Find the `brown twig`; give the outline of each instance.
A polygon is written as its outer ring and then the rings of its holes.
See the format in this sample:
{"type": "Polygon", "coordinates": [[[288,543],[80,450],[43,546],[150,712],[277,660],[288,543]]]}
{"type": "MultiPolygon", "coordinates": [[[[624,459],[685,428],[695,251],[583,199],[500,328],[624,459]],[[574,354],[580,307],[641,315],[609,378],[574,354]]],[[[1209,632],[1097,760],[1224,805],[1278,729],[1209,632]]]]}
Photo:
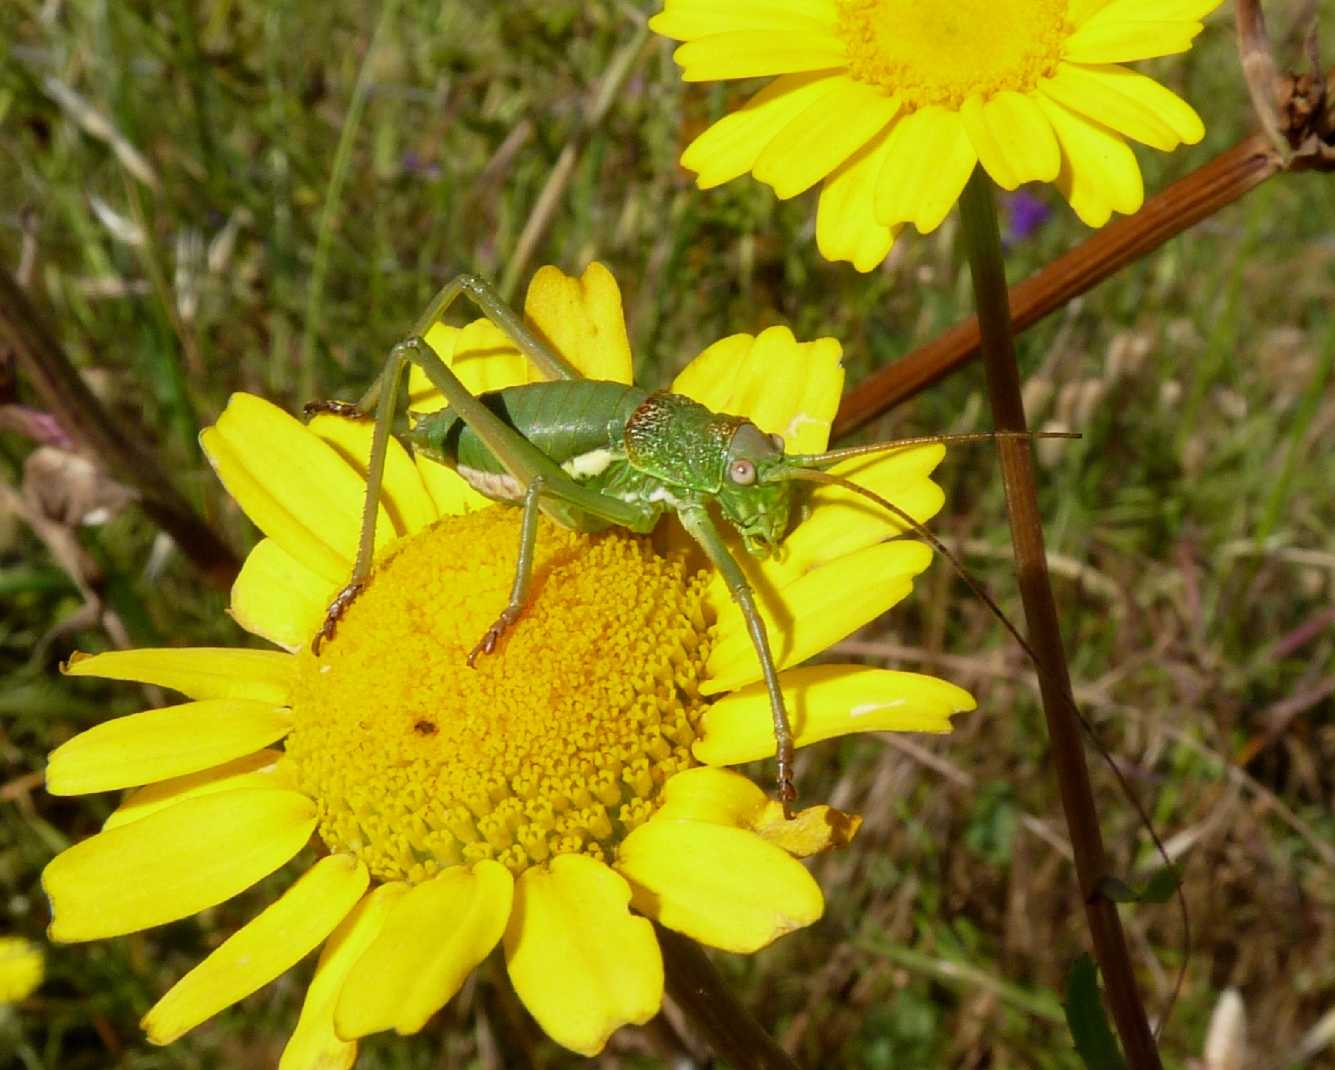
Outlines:
{"type": "Polygon", "coordinates": [[[229,589],[240,565],[232,551],[194,511],[166,477],[154,456],[143,445],[148,439],[143,429],[116,424],[100,404],[22,289],[6,269],[0,267],[0,335],[10,343],[20,367],[51,412],[88,457],[137,494],[142,510],[174,539],[180,549],[216,588],[229,589]]]}
{"type": "Polygon", "coordinates": [[[683,1011],[692,1027],[700,1030],[719,1057],[740,1070],[798,1070],[797,1064],[743,1007],[712,965],[702,949],[693,940],[657,925],[657,933],[663,955],[667,993],[683,1011]]]}

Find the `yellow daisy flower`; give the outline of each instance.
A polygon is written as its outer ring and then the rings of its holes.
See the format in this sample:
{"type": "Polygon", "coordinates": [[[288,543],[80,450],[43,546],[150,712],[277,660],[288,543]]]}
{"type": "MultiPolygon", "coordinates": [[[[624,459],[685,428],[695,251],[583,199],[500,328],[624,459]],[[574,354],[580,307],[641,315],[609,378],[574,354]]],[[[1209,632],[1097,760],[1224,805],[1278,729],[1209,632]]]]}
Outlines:
{"type": "Polygon", "coordinates": [[[40,947],[27,939],[17,936],[0,936],[0,1006],[15,1003],[27,998],[42,983],[45,972],[44,956],[40,947]]]}
{"type": "Polygon", "coordinates": [[[1005,190],[1029,181],[1055,182],[1085,224],[1101,227],[1113,212],[1134,213],[1143,201],[1142,177],[1125,137],[1165,151],[1201,140],[1204,127],[1194,110],[1170,90],[1121,64],[1187,50],[1217,0],[798,0],[668,0],[649,26],[684,43],[674,54],[687,81],[778,76],[744,105],[706,130],[688,146],[681,160],[705,190],[749,172],[786,199],[824,181],[817,214],[817,241],[822,254],[868,272],[884,259],[900,226],[911,221],[924,234],[941,224],[977,163],[1005,190]]]}
{"type": "MultiPolygon", "coordinates": [[[[324,414],[305,425],[262,399],[239,393],[200,441],[225,486],[263,533],[232,590],[231,613],[242,626],[283,649],[149,649],[74,657],[67,673],[146,682],[183,692],[189,702],[119,718],[84,732],[52,753],[46,783],[58,795],[135,787],[97,835],[60,854],[44,871],[54,941],[81,941],[126,933],[191,915],[241,892],[316,842],[302,877],[162,996],[143,1021],[151,1041],[165,1044],[273,979],[323,944],[299,1022],[281,1060],[283,1069],[351,1066],[358,1038],[380,1030],[416,1032],[499,943],[516,993],[556,1042],[595,1055],[621,1024],[646,1022],[661,1006],[664,970],[650,918],[719,949],[751,952],[821,916],[822,892],[797,858],[848,839],[858,821],[819,805],[788,821],[759,787],[723,766],[773,756],[770,715],[744,624],[719,577],[694,569],[684,554],[617,531],[591,538],[542,522],[531,604],[494,653],[468,669],[465,656],[507,599],[517,548],[518,513],[480,498],[450,470],[394,446],[387,466],[374,573],[317,657],[309,643],[353,565],[371,426],[324,414]]],[[[799,745],[863,729],[948,732],[950,715],[975,706],[967,692],[932,677],[853,665],[790,668],[883,612],[907,593],[931,552],[839,487],[820,487],[780,560],[747,564],[763,597],[799,745]]],[[[673,384],[716,409],[746,414],[803,452],[823,449],[843,382],[836,341],[798,342],[782,327],[713,344],[673,384]]],[[[596,263],[578,280],[544,268],[531,285],[525,310],[536,329],[587,376],[630,382],[631,360],[616,282],[596,263]]],[[[522,356],[488,321],[436,327],[428,340],[473,390],[512,385],[532,374],[522,356]]],[[[928,476],[944,451],[931,445],[845,464],[842,470],[924,520],[940,508],[943,494],[928,476]]],[[[418,377],[409,386],[418,411],[440,404],[418,377]]]]}

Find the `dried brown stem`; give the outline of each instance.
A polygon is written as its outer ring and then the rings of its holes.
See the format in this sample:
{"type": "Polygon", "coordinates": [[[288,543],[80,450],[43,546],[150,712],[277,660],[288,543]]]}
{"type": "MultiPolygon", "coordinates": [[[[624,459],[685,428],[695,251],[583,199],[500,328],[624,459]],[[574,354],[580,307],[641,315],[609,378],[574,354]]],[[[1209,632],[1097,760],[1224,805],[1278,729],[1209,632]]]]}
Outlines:
{"type": "MultiPolygon", "coordinates": [[[[1134,1070],[1160,1070],[1161,1063],[1137,987],[1116,905],[1097,891],[1109,873],[1078,722],[1070,699],[1071,683],[1047,567],[1030,442],[1004,437],[997,444],[1011,525],[1012,540],[1029,641],[1040,667],[1040,688],[1051,747],[1052,763],[1075,858],[1077,877],[1095,955],[1106,987],[1107,1000],[1130,1067],[1134,1070]]],[[[967,184],[960,205],[981,330],[981,349],[995,429],[1024,433],[1026,426],[991,179],[978,167],[967,184]]]]}
{"type": "Polygon", "coordinates": [[[83,452],[116,479],[135,490],[142,510],[174,539],[180,549],[215,587],[228,590],[240,566],[235,554],[195,512],[166,477],[153,455],[143,445],[148,440],[144,429],[116,423],[97,400],[31,302],[8,271],[0,267],[0,336],[8,341],[24,374],[68,435],[78,443],[83,452]]]}
{"type": "Polygon", "coordinates": [[[798,1070],[798,1065],[741,1005],[698,944],[687,937],[656,925],[664,962],[667,993],[687,1017],[692,1026],[700,1031],[720,1058],[739,1070],[798,1070]]]}

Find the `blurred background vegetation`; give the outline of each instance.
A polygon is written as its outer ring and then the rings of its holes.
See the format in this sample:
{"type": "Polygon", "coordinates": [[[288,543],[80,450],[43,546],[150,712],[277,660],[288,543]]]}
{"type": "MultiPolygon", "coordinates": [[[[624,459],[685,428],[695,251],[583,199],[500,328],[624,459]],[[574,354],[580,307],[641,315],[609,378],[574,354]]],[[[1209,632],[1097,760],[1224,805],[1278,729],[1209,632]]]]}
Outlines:
{"type": "MultiPolygon", "coordinates": [[[[683,145],[746,88],[683,88],[663,40],[626,52],[651,5],[609,0],[410,0],[392,5],[303,0],[9,0],[0,7],[0,252],[127,436],[152,449],[181,491],[241,552],[255,537],[203,462],[195,438],[235,390],[256,391],[295,411],[310,398],[356,396],[439,283],[465,268],[493,276],[518,298],[536,266],[604,260],[620,280],[641,382],[660,384],[712,339],[777,323],[843,341],[850,385],[969,312],[969,291],[953,222],[925,238],[907,231],[882,269],[866,277],[817,256],[812,196],[781,204],[750,179],[700,194],[675,163],[683,145]],[[538,195],[564,153],[573,165],[566,192],[545,210],[538,195]],[[605,71],[630,63],[600,122],[588,123],[605,71]]],[[[1044,506],[1066,633],[1082,707],[1185,870],[1194,941],[1182,995],[1161,1041],[1170,1067],[1335,1067],[1335,722],[1335,486],[1330,459],[1335,430],[1335,197],[1329,176],[1281,176],[1028,332],[1020,341],[1032,419],[1080,430],[1084,438],[1043,447],[1044,506]],[[1252,1039],[1241,1062],[1206,1061],[1208,1026],[1226,991],[1252,1039]]],[[[842,654],[940,673],[975,690],[981,706],[947,740],[862,739],[803,753],[803,793],[867,815],[858,843],[815,866],[829,901],[826,919],[754,957],[717,957],[749,1006],[807,1067],[1077,1067],[1059,1009],[1062,979],[1086,941],[1031,672],[996,624],[939,562],[904,606],[845,645],[842,654]]],[[[0,481],[43,500],[43,534],[0,507],[0,930],[41,939],[47,919],[37,875],[54,852],[96,830],[114,798],[52,799],[40,789],[45,752],[91,723],[150,704],[131,687],[60,679],[55,666],[76,647],[252,642],[224,614],[226,603],[104,476],[57,452],[65,437],[0,349],[0,481]],[[101,592],[106,611],[87,611],[81,586],[101,592]]],[[[167,986],[273,896],[267,885],[187,921],[121,939],[50,950],[45,987],[0,1019],[0,1063],[45,1068],[271,1066],[295,1021],[310,962],[165,1050],[147,1047],[135,1022],[167,986]]],[[[493,962],[416,1039],[375,1038],[363,1047],[361,1068],[575,1066],[528,1020],[493,962]]],[[[1148,65],[1205,116],[1206,142],[1170,155],[1138,151],[1151,194],[1253,129],[1225,9],[1189,55],[1148,65]]],[[[1002,495],[989,449],[955,450],[942,471],[949,504],[934,526],[1016,615],[1002,495]]],[[[877,437],[985,428],[981,370],[969,367],[878,422],[877,437]]],[[[1130,906],[1125,922],[1152,1016],[1166,1007],[1184,947],[1174,906],[1130,906]]],[[[1013,206],[1010,272],[1019,279],[1087,234],[1050,187],[1013,206]]],[[[1156,860],[1106,767],[1092,760],[1111,856],[1133,884],[1156,860]]],[[[668,1028],[621,1032],[599,1066],[674,1066],[668,1028]]],[[[1266,5],[1283,60],[1296,63],[1300,1],[1266,5]]]]}

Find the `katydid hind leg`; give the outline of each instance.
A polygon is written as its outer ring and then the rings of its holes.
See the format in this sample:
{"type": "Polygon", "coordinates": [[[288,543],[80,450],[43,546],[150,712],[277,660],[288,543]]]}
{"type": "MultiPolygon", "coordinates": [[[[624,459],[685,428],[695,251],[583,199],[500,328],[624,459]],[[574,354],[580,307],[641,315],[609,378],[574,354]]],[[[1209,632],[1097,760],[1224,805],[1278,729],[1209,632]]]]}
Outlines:
{"type": "Polygon", "coordinates": [[[539,500],[545,481],[540,475],[530,483],[525,493],[518,554],[515,575],[507,605],[468,655],[467,664],[473,668],[480,654],[492,654],[499,639],[517,622],[526,602],[533,571],[538,519],[540,515],[539,500]]]}
{"type": "Polygon", "coordinates": [[[793,776],[795,749],[794,739],[764,621],[760,614],[750,585],[742,569],[727,546],[704,505],[680,507],[678,514],[685,528],[702,548],[723,577],[733,598],[743,615],[759,661],[770,702],[776,746],[777,774],[777,793],[786,817],[791,819],[793,815],[792,803],[798,798],[793,776]]]}
{"type": "Polygon", "coordinates": [[[414,336],[424,337],[460,295],[465,296],[532,361],[542,374],[553,380],[583,378],[577,369],[537,337],[527,326],[520,315],[508,305],[489,281],[474,274],[461,274],[442,287],[419,318],[413,331],[414,336]]]}

